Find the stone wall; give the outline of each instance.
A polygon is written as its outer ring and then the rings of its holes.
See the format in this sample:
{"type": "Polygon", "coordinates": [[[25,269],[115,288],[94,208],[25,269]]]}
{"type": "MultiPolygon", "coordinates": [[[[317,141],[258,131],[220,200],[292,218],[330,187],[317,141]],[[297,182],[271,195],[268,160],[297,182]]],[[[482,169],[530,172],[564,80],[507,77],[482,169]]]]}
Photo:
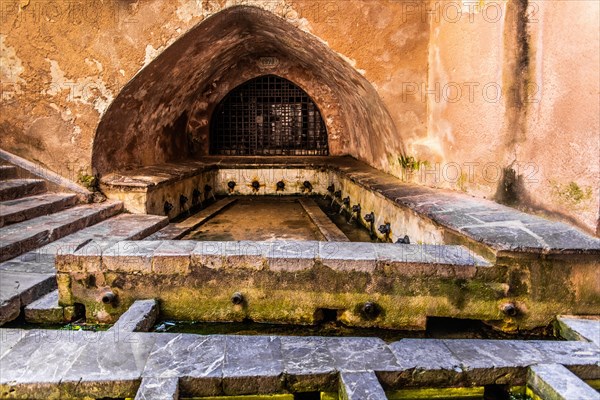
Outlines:
{"type": "Polygon", "coordinates": [[[259,74],[274,73],[294,81],[316,101],[327,124],[332,155],[349,154],[391,174],[432,186],[448,187],[567,220],[591,232],[600,233],[598,181],[600,177],[598,70],[599,66],[598,3],[581,0],[566,2],[511,0],[506,2],[447,0],[384,1],[242,0],[51,1],[43,0],[3,0],[0,24],[1,85],[0,146],[77,181],[80,175],[171,161],[206,154],[209,118],[215,105],[235,86],[259,74]]]}

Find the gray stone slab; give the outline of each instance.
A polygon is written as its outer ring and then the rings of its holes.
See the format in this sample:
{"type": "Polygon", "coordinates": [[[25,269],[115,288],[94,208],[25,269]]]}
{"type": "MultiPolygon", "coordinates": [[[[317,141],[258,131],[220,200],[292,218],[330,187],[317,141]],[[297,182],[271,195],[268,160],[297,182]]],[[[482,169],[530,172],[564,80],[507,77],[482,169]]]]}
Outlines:
{"type": "Polygon", "coordinates": [[[66,372],[83,351],[87,343],[97,342],[102,334],[88,331],[66,331],[34,330],[28,332],[2,359],[0,366],[0,385],[9,385],[15,389],[26,391],[29,384],[35,384],[39,383],[56,385],[62,380],[66,372]]]}
{"type": "Polygon", "coordinates": [[[238,395],[259,393],[264,394],[275,393],[283,390],[284,372],[284,364],[282,359],[280,338],[276,337],[262,336],[226,336],[225,360],[223,367],[223,390],[226,395],[238,395]]]}
{"type": "Polygon", "coordinates": [[[371,371],[366,372],[346,372],[340,373],[340,385],[339,396],[341,400],[387,400],[385,393],[375,374],[371,371]]]}
{"type": "Polygon", "coordinates": [[[276,241],[269,244],[268,250],[266,254],[266,259],[270,270],[275,271],[281,271],[294,272],[309,269],[313,267],[318,256],[319,252],[319,242],[315,241],[276,241]]]}
{"type": "Polygon", "coordinates": [[[178,378],[143,378],[134,400],[179,400],[179,385],[178,378]]]}
{"type": "Polygon", "coordinates": [[[373,243],[359,242],[320,242],[319,257],[323,265],[337,271],[348,271],[373,272],[375,271],[377,257],[373,243]]]}
{"type": "Polygon", "coordinates": [[[214,396],[222,393],[222,387],[223,365],[225,357],[225,336],[214,335],[210,336],[179,334],[155,334],[156,341],[143,372],[143,378],[158,378],[163,379],[180,377],[180,388],[190,395],[199,396],[214,396]]]}
{"type": "Polygon", "coordinates": [[[590,341],[600,347],[600,318],[596,317],[585,318],[566,316],[559,316],[557,319],[561,335],[566,339],[571,340],[581,340],[590,341]]]}
{"type": "Polygon", "coordinates": [[[1,325],[17,317],[21,308],[26,306],[53,290],[56,289],[57,285],[54,274],[46,274],[8,271],[4,270],[0,270],[0,325],[1,325]]]}
{"type": "Polygon", "coordinates": [[[32,196],[8,201],[0,203],[0,227],[6,225],[23,221],[47,214],[53,213],[76,204],[78,200],[76,194],[64,193],[46,193],[40,195],[32,196]]]}
{"type": "Polygon", "coordinates": [[[47,254],[39,253],[36,250],[23,254],[11,260],[0,263],[0,271],[17,272],[31,272],[35,273],[52,274],[56,272],[54,264],[55,262],[55,257],[47,254]]]}
{"type": "Polygon", "coordinates": [[[390,387],[399,388],[406,385],[415,386],[421,385],[425,386],[448,385],[457,384],[463,371],[461,367],[461,361],[455,357],[442,340],[434,339],[404,339],[387,345],[395,356],[401,372],[393,382],[385,382],[390,387]]]}
{"type": "Polygon", "coordinates": [[[527,344],[534,347],[541,355],[537,363],[552,364],[562,364],[568,368],[581,378],[587,380],[600,379],[600,348],[593,343],[573,341],[539,341],[528,341],[527,344]]]}
{"type": "Polygon", "coordinates": [[[377,372],[398,372],[400,369],[395,357],[384,341],[378,338],[355,337],[346,337],[334,338],[328,338],[327,343],[330,353],[334,359],[336,368],[339,372],[350,372],[370,370],[377,372]]]}
{"type": "Polygon", "coordinates": [[[60,212],[43,216],[4,227],[0,231],[0,261],[4,261],[63,237],[115,215],[122,210],[122,202],[106,202],[99,204],[89,204],[77,206],[60,212]]]}
{"type": "Polygon", "coordinates": [[[22,329],[0,329],[0,359],[12,349],[27,333],[27,331],[22,329]]]}
{"type": "Polygon", "coordinates": [[[35,179],[12,179],[8,180],[0,181],[0,201],[4,201],[11,200],[40,193],[46,191],[46,185],[43,180],[35,179]]]}
{"type": "Polygon", "coordinates": [[[502,384],[504,379],[514,384],[524,383],[526,376],[526,367],[542,361],[543,357],[536,346],[527,341],[504,340],[452,339],[443,341],[455,358],[459,360],[461,367],[465,372],[470,380],[475,381],[482,385],[491,384],[502,384]]]}
{"type": "Polygon", "coordinates": [[[150,330],[154,324],[158,316],[159,311],[159,307],[156,300],[151,299],[149,300],[136,300],[129,308],[126,312],[121,315],[117,321],[108,331],[125,332],[146,332],[150,330]]]}
{"type": "Polygon", "coordinates": [[[63,307],[59,305],[58,301],[59,297],[58,290],[54,290],[28,305],[24,310],[24,314],[26,322],[41,324],[48,323],[62,323],[64,320],[64,312],[63,307]]]}
{"type": "Polygon", "coordinates": [[[328,391],[335,391],[337,383],[337,373],[334,360],[329,351],[327,344],[327,338],[319,337],[281,337],[280,339],[287,389],[293,392],[328,391]]]}
{"type": "Polygon", "coordinates": [[[558,364],[541,364],[530,367],[528,378],[528,386],[540,397],[547,400],[600,400],[600,394],[595,390],[563,366],[558,364]]]}
{"type": "Polygon", "coordinates": [[[61,377],[61,386],[63,390],[74,396],[84,396],[92,389],[96,397],[130,397],[135,393],[145,366],[156,339],[155,335],[141,333],[103,332],[97,339],[86,344],[61,377]]]}

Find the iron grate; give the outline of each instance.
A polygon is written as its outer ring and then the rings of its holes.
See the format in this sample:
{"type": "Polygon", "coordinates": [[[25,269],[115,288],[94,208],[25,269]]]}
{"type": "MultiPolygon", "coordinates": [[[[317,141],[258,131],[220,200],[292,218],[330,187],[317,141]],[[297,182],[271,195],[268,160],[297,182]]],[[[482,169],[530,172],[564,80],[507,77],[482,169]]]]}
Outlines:
{"type": "Polygon", "coordinates": [[[211,124],[211,153],[225,155],[328,155],[327,130],[317,106],[303,90],[288,80],[272,75],[266,75],[249,81],[233,90],[222,100],[213,113],[211,124]]]}

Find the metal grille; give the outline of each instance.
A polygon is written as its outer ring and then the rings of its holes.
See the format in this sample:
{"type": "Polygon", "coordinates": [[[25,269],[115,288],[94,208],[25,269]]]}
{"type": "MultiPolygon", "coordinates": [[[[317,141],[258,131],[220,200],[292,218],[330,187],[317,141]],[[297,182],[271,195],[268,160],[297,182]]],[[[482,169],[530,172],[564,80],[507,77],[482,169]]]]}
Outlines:
{"type": "Polygon", "coordinates": [[[211,124],[211,153],[225,155],[327,155],[328,151],[326,127],[316,105],[304,91],[288,80],[272,75],[267,75],[249,81],[231,91],[217,107],[213,114],[211,124]]]}

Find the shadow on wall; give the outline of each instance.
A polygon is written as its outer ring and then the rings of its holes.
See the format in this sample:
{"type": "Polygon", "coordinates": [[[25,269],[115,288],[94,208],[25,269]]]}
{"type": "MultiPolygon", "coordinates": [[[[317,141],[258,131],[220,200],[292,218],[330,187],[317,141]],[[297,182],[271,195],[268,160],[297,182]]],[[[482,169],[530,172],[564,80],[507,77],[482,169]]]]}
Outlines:
{"type": "Polygon", "coordinates": [[[350,65],[315,37],[299,29],[272,13],[254,7],[236,6],[222,11],[201,22],[165,50],[130,81],[116,98],[100,121],[94,141],[92,160],[94,172],[102,175],[115,171],[200,156],[208,153],[209,121],[213,109],[233,88],[254,77],[266,74],[274,74],[293,81],[315,101],[327,126],[330,155],[349,154],[372,164],[378,155],[385,153],[385,138],[398,135],[392,119],[372,85],[350,65]],[[278,60],[265,66],[264,59],[278,60]],[[189,142],[206,143],[199,146],[190,146],[189,142]]]}

